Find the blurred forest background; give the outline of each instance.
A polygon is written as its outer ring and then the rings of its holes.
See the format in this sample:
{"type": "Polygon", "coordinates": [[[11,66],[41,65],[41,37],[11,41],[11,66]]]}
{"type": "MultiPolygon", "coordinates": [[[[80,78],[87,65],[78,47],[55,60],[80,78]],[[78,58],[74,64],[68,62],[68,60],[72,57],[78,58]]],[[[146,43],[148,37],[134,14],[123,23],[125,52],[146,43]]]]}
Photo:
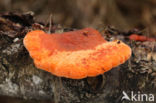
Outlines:
{"type": "Polygon", "coordinates": [[[62,25],[66,27],[82,28],[85,27],[92,27],[96,28],[110,25],[113,26],[118,29],[123,31],[127,31],[136,28],[147,31],[148,33],[147,35],[153,36],[156,35],[156,0],[0,0],[0,13],[9,12],[18,12],[22,13],[30,11],[34,11],[37,22],[38,21],[44,22],[44,23],[48,22],[50,14],[52,14],[54,22],[62,25]]]}

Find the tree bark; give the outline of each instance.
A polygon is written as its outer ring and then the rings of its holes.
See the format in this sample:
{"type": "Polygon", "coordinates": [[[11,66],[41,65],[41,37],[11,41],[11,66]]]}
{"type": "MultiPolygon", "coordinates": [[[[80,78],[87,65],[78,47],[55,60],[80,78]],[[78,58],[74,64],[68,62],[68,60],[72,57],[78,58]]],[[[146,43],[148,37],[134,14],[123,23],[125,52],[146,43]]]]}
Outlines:
{"type": "MultiPolygon", "coordinates": [[[[121,32],[117,31],[112,31],[106,28],[104,37],[108,39],[113,38],[117,38],[121,39],[125,42],[131,46],[133,52],[131,58],[125,63],[103,74],[96,77],[77,80],[70,79],[57,77],[49,73],[42,70],[36,68],[33,62],[23,44],[23,39],[26,33],[31,30],[36,29],[40,29],[48,31],[48,27],[43,24],[36,23],[33,19],[33,15],[29,13],[27,14],[7,13],[0,16],[0,95],[4,95],[13,97],[17,97],[27,99],[46,100],[50,100],[55,101],[55,103],[100,103],[126,103],[130,101],[125,100],[121,101],[122,96],[123,96],[122,92],[124,91],[129,94],[133,91],[137,93],[139,92],[142,93],[152,94],[156,95],[156,49],[155,42],[140,42],[127,40],[125,36],[121,32]]],[[[61,31],[65,31],[68,29],[58,28],[56,24],[53,24],[51,28],[51,32],[61,31]]]]}

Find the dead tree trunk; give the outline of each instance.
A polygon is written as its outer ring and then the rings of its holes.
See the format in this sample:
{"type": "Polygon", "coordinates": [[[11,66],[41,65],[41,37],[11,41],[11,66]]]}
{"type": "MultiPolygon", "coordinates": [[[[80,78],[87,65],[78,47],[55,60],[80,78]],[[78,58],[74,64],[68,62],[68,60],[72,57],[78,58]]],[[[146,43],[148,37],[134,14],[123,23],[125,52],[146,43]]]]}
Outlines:
{"type": "MultiPolygon", "coordinates": [[[[126,102],[125,100],[121,101],[123,94],[122,92],[124,91],[129,94],[133,91],[137,93],[139,92],[142,93],[152,94],[156,95],[156,49],[155,42],[130,42],[128,39],[127,42],[123,35],[110,35],[114,34],[108,30],[110,36],[117,38],[123,38],[124,41],[131,46],[133,53],[131,57],[127,62],[112,70],[105,73],[105,74],[92,78],[87,78],[80,80],[75,80],[63,78],[56,77],[49,73],[38,69],[34,66],[33,61],[30,57],[27,51],[23,45],[23,38],[28,31],[34,29],[41,29],[48,30],[46,26],[42,24],[38,24],[34,22],[32,14],[18,14],[8,13],[0,16],[0,95],[4,95],[14,97],[18,97],[26,99],[47,100],[55,100],[55,102],[66,103],[80,103],[78,102],[85,103],[117,103],[126,102]]],[[[56,25],[53,24],[51,28],[52,32],[59,30],[56,25]]],[[[67,30],[65,29],[61,29],[62,31],[67,30]]]]}

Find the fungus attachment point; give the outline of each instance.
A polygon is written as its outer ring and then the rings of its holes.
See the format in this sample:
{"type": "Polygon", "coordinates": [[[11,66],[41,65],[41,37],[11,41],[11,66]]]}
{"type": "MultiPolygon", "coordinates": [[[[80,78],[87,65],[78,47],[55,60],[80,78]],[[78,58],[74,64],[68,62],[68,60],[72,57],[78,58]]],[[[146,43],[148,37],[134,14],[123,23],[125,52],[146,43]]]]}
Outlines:
{"type": "Polygon", "coordinates": [[[33,59],[36,66],[36,67],[47,71],[50,72],[55,75],[62,77],[70,78],[75,79],[81,79],[87,77],[91,77],[96,76],[102,74],[107,71],[114,67],[115,67],[125,62],[131,55],[131,50],[129,46],[120,41],[116,41],[108,42],[103,38],[99,32],[91,28],[85,28],[85,29],[74,31],[69,32],[65,32],[60,35],[56,33],[52,35],[48,35],[44,32],[40,30],[33,31],[28,33],[27,34],[24,39],[24,44],[30,55],[33,59]]]}

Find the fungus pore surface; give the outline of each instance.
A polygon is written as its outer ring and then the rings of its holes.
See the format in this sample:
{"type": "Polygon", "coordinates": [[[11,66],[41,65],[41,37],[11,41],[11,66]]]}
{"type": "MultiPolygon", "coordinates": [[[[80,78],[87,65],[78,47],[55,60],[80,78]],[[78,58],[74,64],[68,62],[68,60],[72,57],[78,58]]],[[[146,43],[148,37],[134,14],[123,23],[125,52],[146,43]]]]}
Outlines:
{"type": "Polygon", "coordinates": [[[75,79],[81,79],[87,77],[91,77],[96,76],[100,74],[102,74],[107,71],[114,67],[115,67],[125,62],[131,55],[131,51],[130,47],[122,42],[117,40],[117,41],[108,42],[103,38],[99,32],[91,28],[85,28],[85,29],[68,32],[66,32],[59,34],[56,33],[52,34],[48,34],[40,30],[30,31],[32,32],[27,33],[23,41],[26,48],[29,52],[30,56],[32,57],[37,68],[39,68],[52,73],[53,74],[57,76],[75,79]]]}

